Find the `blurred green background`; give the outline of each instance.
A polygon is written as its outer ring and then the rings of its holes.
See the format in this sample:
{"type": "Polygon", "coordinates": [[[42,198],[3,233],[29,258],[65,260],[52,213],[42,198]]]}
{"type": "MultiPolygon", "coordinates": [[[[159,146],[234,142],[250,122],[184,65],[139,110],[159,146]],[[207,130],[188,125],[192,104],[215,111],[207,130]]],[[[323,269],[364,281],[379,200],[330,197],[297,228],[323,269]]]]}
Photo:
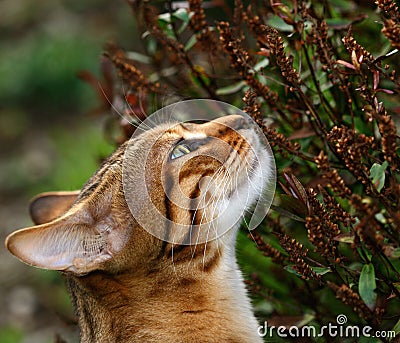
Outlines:
{"type": "MultiPolygon", "coordinates": [[[[122,44],[132,45],[135,29],[129,8],[123,0],[106,1],[102,0],[2,0],[0,4],[0,239],[3,243],[6,235],[16,229],[31,225],[28,210],[29,200],[38,193],[46,191],[78,189],[97,168],[99,159],[109,154],[114,148],[103,136],[104,117],[91,115],[90,111],[98,105],[96,95],[89,85],[78,79],[77,73],[83,69],[99,76],[101,52],[105,43],[112,39],[122,44]]],[[[56,332],[71,343],[78,340],[73,313],[62,278],[56,272],[46,272],[26,266],[10,255],[0,243],[0,343],[17,342],[53,342],[56,332]]]]}
{"type": "MultiPolygon", "coordinates": [[[[107,113],[94,115],[92,110],[100,105],[92,87],[77,78],[78,71],[86,70],[100,77],[100,58],[106,41],[115,40],[121,47],[134,47],[138,46],[136,30],[129,7],[124,0],[1,0],[0,5],[0,241],[4,242],[5,237],[14,230],[31,225],[28,210],[29,200],[38,193],[55,190],[72,190],[80,188],[97,168],[100,160],[113,150],[112,144],[108,143],[104,131],[107,113]]],[[[4,244],[0,242],[0,343],[42,343],[53,342],[56,333],[69,342],[78,342],[78,334],[74,316],[63,280],[58,273],[39,270],[26,266],[6,251],[4,244]]],[[[256,271],[271,270],[271,260],[259,258],[260,254],[242,232],[239,237],[241,261],[257,261],[256,271]]],[[[376,33],[376,24],[371,20],[355,27],[361,45],[376,33]]],[[[283,294],[289,294],[288,285],[295,287],[297,283],[277,283],[278,277],[287,278],[289,274],[281,271],[273,278],[263,280],[264,284],[273,289],[281,289],[283,294]]],[[[245,272],[250,275],[254,270],[254,265],[244,265],[245,272]]],[[[334,297],[328,289],[323,297],[334,297]]],[[[258,311],[273,311],[268,308],[257,308],[258,311]]],[[[347,6],[347,1],[338,1],[343,7],[347,6]]]]}

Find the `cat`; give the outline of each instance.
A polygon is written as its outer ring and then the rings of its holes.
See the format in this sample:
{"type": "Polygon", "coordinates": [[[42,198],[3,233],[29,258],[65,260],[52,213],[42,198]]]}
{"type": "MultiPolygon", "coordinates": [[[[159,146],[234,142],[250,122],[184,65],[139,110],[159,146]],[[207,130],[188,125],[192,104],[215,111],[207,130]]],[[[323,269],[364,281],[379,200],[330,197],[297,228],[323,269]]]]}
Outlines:
{"type": "Polygon", "coordinates": [[[9,235],[5,242],[10,252],[27,264],[41,268],[60,271],[64,274],[78,318],[82,343],[105,342],[218,342],[257,343],[262,341],[257,332],[258,324],[253,312],[235,256],[235,243],[240,220],[234,223],[228,219],[247,210],[262,192],[262,186],[272,169],[271,157],[249,120],[240,115],[230,115],[205,123],[183,123],[161,124],[142,133],[134,139],[123,144],[108,158],[80,191],[44,193],[34,198],[30,208],[32,218],[36,226],[19,230],[9,235]],[[145,183],[151,201],[160,215],[157,219],[147,212],[142,192],[137,192],[126,185],[137,182],[137,171],[145,167],[145,183]],[[185,199],[179,206],[173,200],[174,194],[185,199]],[[180,226],[174,231],[174,225],[166,225],[167,220],[180,226]],[[136,210],[142,217],[138,220],[132,214],[136,210]],[[161,228],[158,233],[151,232],[151,228],[161,228]],[[127,192],[132,192],[134,196],[127,198],[127,192]],[[185,224],[190,230],[181,230],[185,224]]]}

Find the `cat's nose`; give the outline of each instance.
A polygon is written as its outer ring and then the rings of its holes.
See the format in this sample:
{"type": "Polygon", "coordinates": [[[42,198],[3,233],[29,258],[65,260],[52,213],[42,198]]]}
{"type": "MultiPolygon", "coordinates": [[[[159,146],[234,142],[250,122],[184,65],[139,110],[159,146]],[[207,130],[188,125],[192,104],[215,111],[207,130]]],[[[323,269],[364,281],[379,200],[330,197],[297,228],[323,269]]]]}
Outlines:
{"type": "Polygon", "coordinates": [[[236,130],[245,129],[250,127],[250,124],[249,119],[241,115],[230,115],[220,118],[218,118],[218,121],[222,124],[227,126],[234,130],[236,130]]]}
{"type": "Polygon", "coordinates": [[[238,130],[239,129],[243,129],[248,128],[249,124],[247,118],[243,117],[245,116],[237,115],[233,115],[234,117],[234,126],[233,128],[238,130]]]}

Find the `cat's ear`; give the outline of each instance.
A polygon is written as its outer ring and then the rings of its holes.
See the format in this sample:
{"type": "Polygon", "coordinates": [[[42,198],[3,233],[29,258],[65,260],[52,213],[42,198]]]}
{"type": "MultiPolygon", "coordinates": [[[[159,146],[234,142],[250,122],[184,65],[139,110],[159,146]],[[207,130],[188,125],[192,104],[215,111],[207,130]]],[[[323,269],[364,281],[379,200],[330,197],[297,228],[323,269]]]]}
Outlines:
{"type": "Polygon", "coordinates": [[[73,191],[69,192],[51,192],[43,193],[38,195],[31,201],[30,206],[30,214],[32,219],[35,224],[42,224],[47,223],[59,217],[65,213],[73,204],[79,195],[80,191],[73,191]]]}
{"type": "Polygon", "coordinates": [[[121,225],[117,225],[113,219],[111,210],[113,197],[113,192],[110,190],[92,195],[87,199],[82,199],[71,208],[62,216],[47,223],[19,230],[9,235],[6,240],[6,246],[10,252],[22,261],[30,265],[49,270],[69,271],[81,275],[97,269],[101,269],[104,262],[112,258],[112,256],[120,251],[130,237],[130,233],[123,229],[121,225]]]}

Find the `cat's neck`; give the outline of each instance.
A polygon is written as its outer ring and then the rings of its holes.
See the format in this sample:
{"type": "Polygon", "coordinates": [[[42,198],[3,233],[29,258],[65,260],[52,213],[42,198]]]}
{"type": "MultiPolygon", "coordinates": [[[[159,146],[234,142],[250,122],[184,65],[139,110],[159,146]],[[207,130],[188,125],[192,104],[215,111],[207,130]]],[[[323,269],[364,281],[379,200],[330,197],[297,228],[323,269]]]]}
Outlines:
{"type": "Polygon", "coordinates": [[[173,270],[158,271],[152,275],[132,277],[129,273],[116,275],[109,275],[99,272],[79,278],[69,278],[70,289],[80,322],[81,338],[82,343],[95,342],[249,342],[262,342],[257,333],[257,323],[251,311],[249,302],[236,263],[228,265],[220,264],[212,273],[200,279],[190,277],[190,273],[178,276],[173,270]]]}

